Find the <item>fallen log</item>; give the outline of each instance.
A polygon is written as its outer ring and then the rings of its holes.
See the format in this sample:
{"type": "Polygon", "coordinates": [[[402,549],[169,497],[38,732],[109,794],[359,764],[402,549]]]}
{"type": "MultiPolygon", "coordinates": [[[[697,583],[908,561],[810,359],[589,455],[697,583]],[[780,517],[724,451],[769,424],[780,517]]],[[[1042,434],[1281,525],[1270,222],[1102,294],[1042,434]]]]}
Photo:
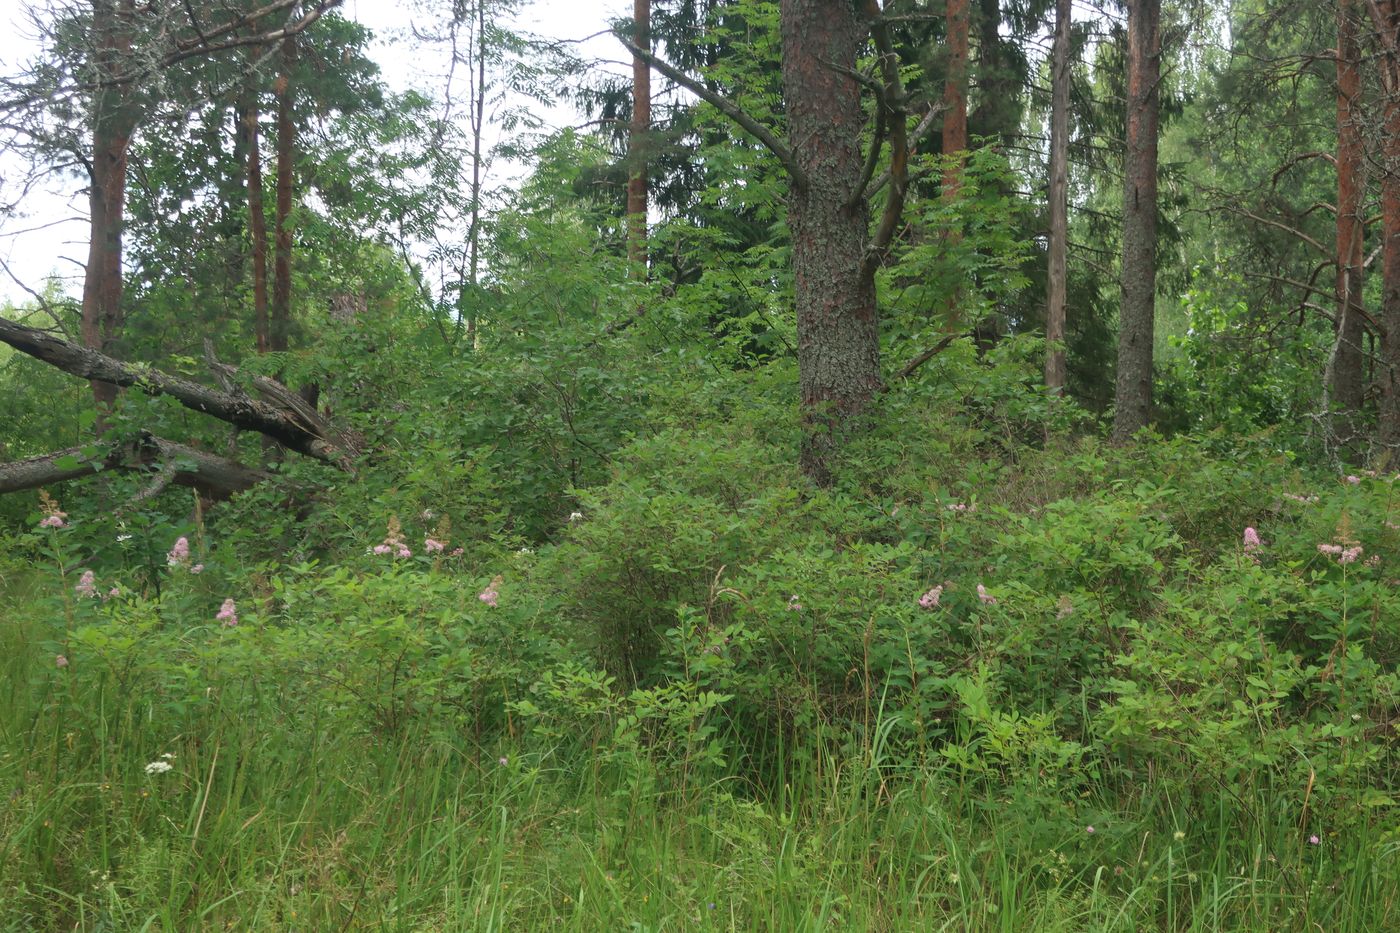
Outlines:
{"type": "Polygon", "coordinates": [[[325,423],[313,410],[283,408],[245,395],[225,392],[145,366],[130,364],[20,323],[0,317],[0,341],[74,376],[108,383],[121,387],[138,387],[149,394],[169,396],[188,408],[209,415],[241,429],[255,431],[272,438],[291,450],[349,471],[355,451],[345,448],[345,437],[325,423]]]}
{"type": "Polygon", "coordinates": [[[156,492],[171,482],[197,489],[205,498],[222,500],[271,478],[271,474],[207,452],[148,434],[143,434],[136,439],[117,443],[71,448],[0,465],[0,494],[47,486],[108,471],[139,471],[149,473],[157,480],[156,492]]]}

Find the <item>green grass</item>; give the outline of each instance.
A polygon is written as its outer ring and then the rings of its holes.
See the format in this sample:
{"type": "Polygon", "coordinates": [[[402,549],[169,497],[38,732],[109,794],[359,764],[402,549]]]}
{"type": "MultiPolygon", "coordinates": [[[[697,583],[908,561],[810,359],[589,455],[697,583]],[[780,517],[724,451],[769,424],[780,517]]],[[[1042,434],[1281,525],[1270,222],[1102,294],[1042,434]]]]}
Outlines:
{"type": "Polygon", "coordinates": [[[12,582],[0,644],[0,930],[794,930],[1382,930],[1400,927],[1398,849],[1377,827],[1306,843],[1297,816],[1271,806],[1267,787],[1194,811],[1168,787],[1099,784],[1067,801],[1033,775],[967,781],[945,765],[896,766],[877,741],[839,754],[799,748],[769,793],[730,773],[682,784],[660,765],[600,748],[541,747],[527,738],[481,747],[465,736],[434,735],[428,722],[394,735],[338,733],[287,701],[276,685],[249,680],[212,682],[205,703],[175,708],[112,675],[56,670],[19,584],[12,582]],[[171,762],[169,773],[147,774],[148,762],[171,762]]]}

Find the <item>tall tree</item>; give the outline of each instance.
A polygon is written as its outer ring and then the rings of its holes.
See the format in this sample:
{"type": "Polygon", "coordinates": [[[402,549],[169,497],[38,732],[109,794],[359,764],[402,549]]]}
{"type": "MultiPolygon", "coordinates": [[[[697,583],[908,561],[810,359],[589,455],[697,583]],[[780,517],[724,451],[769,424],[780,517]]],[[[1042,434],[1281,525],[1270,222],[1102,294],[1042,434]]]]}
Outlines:
{"type": "Polygon", "coordinates": [[[261,140],[259,129],[260,110],[255,87],[250,80],[239,109],[239,130],[243,135],[246,198],[251,251],[253,281],[255,346],[258,353],[266,353],[271,349],[267,273],[268,239],[262,175],[261,140]]]}
{"type": "Polygon", "coordinates": [[[1161,42],[1160,29],[1160,0],[1128,0],[1128,24],[1126,143],[1123,178],[1124,202],[1122,228],[1121,296],[1115,418],[1112,432],[1114,440],[1122,443],[1151,422],[1153,398],[1153,350],[1156,279],[1158,131],[1161,42]]]}
{"type": "Polygon", "coordinates": [[[1056,393],[1062,391],[1066,381],[1066,361],[1064,345],[1067,295],[1068,187],[1068,113],[1069,105],[1071,0],[1056,0],[1055,36],[1051,60],[1052,102],[1048,201],[1049,219],[1046,328],[1047,350],[1045,377],[1047,388],[1056,393]]]}
{"type": "MultiPolygon", "coordinates": [[[[620,41],[662,73],[710,103],[765,145],[780,161],[791,180],[787,204],[796,305],[800,406],[804,431],[800,459],[803,472],[819,485],[831,482],[833,461],[883,387],[875,277],[899,225],[908,184],[909,138],[905,94],[895,52],[878,1],[829,3],[824,0],[781,0],[779,7],[783,101],[787,122],[786,142],[732,101],[620,35],[620,41]],[[862,135],[866,122],[860,91],[868,80],[858,70],[858,59],[873,37],[878,75],[877,128],[868,155],[862,151],[862,135]],[[869,196],[887,186],[884,206],[872,237],[869,196]],[[874,178],[879,156],[887,142],[890,150],[888,172],[874,178]]],[[[926,130],[932,115],[916,128],[915,136],[926,130]]]]}
{"type": "MultiPolygon", "coordinates": [[[[92,146],[89,174],[90,240],[82,300],[82,333],[85,346],[106,353],[120,333],[123,319],[122,237],[129,148],[139,113],[132,95],[130,70],[137,66],[129,59],[136,12],[133,0],[92,0],[93,82],[96,86],[92,101],[92,146]]],[[[95,380],[90,383],[99,414],[99,431],[103,430],[104,416],[116,398],[117,387],[109,383],[95,380]]]]}
{"type": "MultiPolygon", "coordinates": [[[[942,151],[945,156],[953,156],[968,149],[967,103],[969,41],[969,11],[968,0],[946,0],[948,63],[943,98],[944,110],[943,114],[942,151]]],[[[950,164],[945,169],[943,185],[944,195],[950,198],[956,195],[960,173],[960,164],[950,164]]]]}
{"type": "Polygon", "coordinates": [[[270,349],[281,353],[288,349],[291,314],[291,274],[293,237],[292,222],[295,177],[296,131],[294,112],[297,49],[295,37],[289,35],[282,43],[282,70],[277,81],[277,144],[274,280],[270,319],[270,349]]]}
{"type": "MultiPolygon", "coordinates": [[[[629,173],[627,206],[628,222],[628,253],[631,260],[637,263],[646,263],[648,192],[646,153],[646,141],[651,122],[650,67],[643,57],[633,55],[633,89],[632,116],[629,138],[629,173]]],[[[641,48],[650,49],[650,0],[634,0],[634,42],[641,48]]]]}
{"type": "Polygon", "coordinates": [[[1379,41],[1381,55],[1376,59],[1382,95],[1381,147],[1382,291],[1380,315],[1381,349],[1377,380],[1381,391],[1378,431],[1378,443],[1389,452],[1389,464],[1393,469],[1400,461],[1400,4],[1395,0],[1367,0],[1368,9],[1379,41]]]}
{"type": "Polygon", "coordinates": [[[1336,272],[1336,318],[1335,341],[1325,369],[1326,409],[1349,414],[1332,425],[1344,433],[1343,442],[1354,442],[1354,415],[1361,407],[1365,389],[1363,341],[1365,311],[1363,306],[1365,163],[1361,95],[1360,52],[1357,33],[1358,0],[1337,0],[1336,94],[1337,151],[1336,272]]]}

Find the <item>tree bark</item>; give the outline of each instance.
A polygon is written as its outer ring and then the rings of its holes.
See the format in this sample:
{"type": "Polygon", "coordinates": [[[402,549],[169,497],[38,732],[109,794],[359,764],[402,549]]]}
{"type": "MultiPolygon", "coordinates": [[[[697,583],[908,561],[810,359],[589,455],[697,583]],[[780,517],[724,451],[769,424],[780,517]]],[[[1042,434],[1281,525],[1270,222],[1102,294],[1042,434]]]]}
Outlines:
{"type": "MultiPolygon", "coordinates": [[[[90,243],[83,288],[81,330],[85,346],[105,352],[120,335],[123,323],[122,294],[123,228],[128,151],[137,116],[126,85],[122,83],[124,59],[131,48],[129,0],[94,0],[92,22],[96,73],[104,84],[94,92],[89,198],[90,216],[90,243]]],[[[91,387],[98,413],[97,430],[100,435],[105,429],[105,417],[116,398],[116,387],[96,381],[91,387]]]]}
{"type": "Polygon", "coordinates": [[[270,478],[270,474],[206,452],[151,435],[142,435],[138,440],[110,446],[96,456],[87,456],[82,446],[0,465],[0,494],[42,487],[107,471],[141,471],[167,475],[169,482],[194,488],[209,499],[226,499],[270,478]]]}
{"type": "MultiPolygon", "coordinates": [[[[217,391],[206,386],[147,367],[130,365],[94,350],[76,345],[40,330],[0,317],[0,341],[75,376],[120,387],[138,386],[150,395],[168,395],[186,407],[212,416],[244,430],[257,431],[302,454],[347,469],[355,452],[344,438],[322,421],[314,412],[281,399],[277,406],[242,395],[217,391]]],[[[288,396],[293,395],[278,383],[268,380],[288,396]]]]}
{"type": "Polygon", "coordinates": [[[1338,197],[1336,231],[1336,318],[1335,341],[1325,369],[1326,411],[1344,413],[1331,426],[1344,444],[1355,441],[1353,416],[1361,408],[1365,388],[1363,332],[1365,154],[1360,100],[1361,88],[1356,0],[1337,0],[1337,167],[1338,197]]]}
{"type": "Polygon", "coordinates": [[[788,206],[796,296],[800,398],[804,435],[800,459],[803,472],[819,484],[830,483],[832,459],[883,385],[880,370],[878,321],[873,276],[865,269],[869,209],[862,190],[864,162],[860,142],[863,120],[860,86],[854,76],[866,33],[850,1],[781,0],[780,11],[783,83],[792,153],[806,183],[793,183],[788,206]]]}
{"type": "MultiPolygon", "coordinates": [[[[633,55],[633,107],[629,138],[629,174],[627,204],[628,226],[628,254],[631,261],[639,264],[640,274],[645,278],[648,198],[647,159],[647,138],[651,123],[650,67],[644,58],[633,55]]],[[[650,0],[634,0],[634,42],[641,48],[650,49],[650,0]]]]}
{"type": "MultiPolygon", "coordinates": [[[[948,65],[945,79],[942,142],[942,152],[946,157],[965,152],[968,147],[967,118],[967,94],[969,47],[969,0],[947,0],[947,24],[948,65]]],[[[943,193],[946,198],[955,197],[959,186],[962,166],[960,158],[957,163],[946,166],[943,181],[943,193]]]]}
{"type": "Polygon", "coordinates": [[[1160,78],[1160,0],[1130,0],[1128,7],[1128,63],[1126,135],[1120,319],[1113,440],[1122,444],[1151,422],[1153,398],[1153,350],[1155,300],[1159,82],[1160,78]]]}
{"type": "Polygon", "coordinates": [[[246,157],[246,200],[248,209],[253,281],[255,347],[258,353],[267,353],[271,348],[267,272],[268,238],[264,199],[259,121],[260,116],[255,90],[249,89],[240,113],[240,123],[244,137],[244,146],[246,157]]]}
{"type": "Polygon", "coordinates": [[[1381,207],[1382,227],[1382,301],[1380,310],[1381,350],[1377,378],[1381,394],[1378,424],[1378,440],[1381,447],[1389,452],[1389,465],[1393,469],[1400,464],[1400,4],[1393,0],[1377,0],[1371,11],[1384,53],[1378,60],[1383,95],[1381,207]]]}
{"type": "Polygon", "coordinates": [[[1068,112],[1069,100],[1071,0],[1056,0],[1055,36],[1051,62],[1052,74],[1052,102],[1048,205],[1049,223],[1046,328],[1047,350],[1045,373],[1046,387],[1056,395],[1062,391],[1066,381],[1066,357],[1064,345],[1067,293],[1067,235],[1068,112]]]}
{"type": "Polygon", "coordinates": [[[292,220],[295,169],[294,74],[297,58],[296,37],[288,36],[282,43],[282,72],[278,79],[277,144],[274,281],[271,308],[269,341],[272,352],[284,352],[288,349],[291,316],[292,220]]]}

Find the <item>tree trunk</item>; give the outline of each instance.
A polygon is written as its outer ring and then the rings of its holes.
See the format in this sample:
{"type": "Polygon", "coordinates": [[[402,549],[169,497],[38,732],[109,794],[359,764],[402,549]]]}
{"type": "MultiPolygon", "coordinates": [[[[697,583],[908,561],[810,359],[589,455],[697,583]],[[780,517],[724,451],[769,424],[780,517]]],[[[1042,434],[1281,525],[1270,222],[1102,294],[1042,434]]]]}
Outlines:
{"type": "Polygon", "coordinates": [[[1338,195],[1336,233],[1336,337],[1325,371],[1326,411],[1348,413],[1332,423],[1332,429],[1343,443],[1353,443],[1355,427],[1352,416],[1361,408],[1365,388],[1363,347],[1363,278],[1365,163],[1362,117],[1360,104],[1361,82],[1355,0],[1339,0],[1337,15],[1337,165],[1338,195]]]}
{"type": "Polygon", "coordinates": [[[480,256],[480,240],[483,182],[482,178],[483,166],[484,112],[487,91],[486,80],[487,41],[486,36],[486,0],[478,0],[476,7],[476,70],[472,91],[470,122],[472,133],[472,170],[471,207],[468,234],[468,282],[472,301],[466,312],[467,345],[472,349],[476,349],[477,327],[477,287],[479,280],[480,256]]]}
{"type": "Polygon", "coordinates": [[[1377,437],[1382,448],[1389,451],[1389,468],[1400,466],[1400,5],[1394,0],[1382,0],[1374,12],[1385,53],[1380,60],[1383,94],[1381,209],[1383,242],[1382,251],[1382,300],[1380,312],[1381,348],[1377,379],[1381,393],[1377,437]]]}
{"type": "MultiPolygon", "coordinates": [[[[628,254],[631,261],[639,264],[639,273],[645,278],[648,197],[646,148],[651,122],[650,66],[642,57],[633,56],[633,107],[629,138],[629,174],[627,204],[628,226],[628,254]]],[[[634,43],[645,50],[650,48],[650,0],[634,0],[634,43]]]]}
{"type": "Polygon", "coordinates": [[[1121,444],[1151,422],[1153,397],[1153,351],[1155,298],[1159,80],[1160,76],[1160,0],[1130,0],[1128,7],[1128,61],[1126,143],[1124,170],[1124,209],[1122,234],[1121,303],[1113,439],[1121,444]]]}
{"type": "Polygon", "coordinates": [[[821,485],[830,482],[833,458],[882,386],[873,268],[867,269],[868,205],[863,195],[862,114],[860,85],[853,76],[867,36],[850,1],[780,0],[782,76],[793,158],[799,171],[789,196],[788,210],[796,300],[800,401],[804,433],[800,462],[805,474],[821,485]]]}
{"type": "MultiPolygon", "coordinates": [[[[968,0],[947,0],[947,31],[948,61],[943,100],[944,106],[942,140],[942,153],[946,156],[964,152],[968,149],[967,121],[967,95],[969,44],[969,11],[968,0]]],[[[960,159],[956,165],[949,165],[945,170],[943,185],[944,197],[951,198],[956,195],[960,181],[961,165],[960,159]]]]}
{"type": "Polygon", "coordinates": [[[259,127],[259,111],[255,91],[250,90],[240,111],[240,123],[243,134],[246,159],[246,193],[252,254],[255,346],[258,353],[266,353],[271,349],[267,273],[267,254],[268,238],[265,212],[259,127]]]}
{"type": "Polygon", "coordinates": [[[29,326],[0,317],[0,341],[73,375],[119,387],[138,385],[149,395],[167,395],[189,409],[215,417],[241,429],[257,431],[302,454],[348,469],[357,447],[346,436],[328,426],[315,411],[299,403],[295,395],[274,380],[254,380],[254,387],[264,396],[273,399],[273,404],[240,394],[224,392],[144,366],[132,366],[93,349],[82,347],[29,326]]]}
{"type": "Polygon", "coordinates": [[[1067,293],[1067,234],[1068,110],[1069,100],[1071,0],[1056,0],[1056,22],[1052,62],[1052,105],[1049,174],[1049,227],[1046,328],[1047,348],[1045,379],[1047,387],[1054,395],[1062,392],[1066,379],[1066,358],[1064,345],[1067,293]]]}
{"type": "Polygon", "coordinates": [[[137,440],[116,445],[93,456],[85,447],[78,447],[0,465],[0,494],[43,487],[70,480],[85,478],[104,471],[149,471],[158,484],[174,483],[195,488],[208,499],[225,499],[270,478],[270,474],[206,452],[144,433],[137,440]]]}
{"type": "Polygon", "coordinates": [[[276,200],[274,278],[270,320],[270,349],[276,353],[288,350],[291,314],[292,214],[293,209],[295,144],[294,103],[294,74],[297,58],[296,38],[288,37],[282,41],[283,69],[278,81],[276,200]]]}
{"type": "MultiPolygon", "coordinates": [[[[89,195],[90,217],[90,243],[83,288],[81,330],[85,346],[105,352],[119,336],[123,326],[122,290],[123,227],[128,151],[137,116],[124,83],[94,90],[93,141],[89,195]]],[[[110,81],[122,77],[122,59],[130,50],[129,24],[122,22],[130,14],[129,3],[110,0],[94,0],[92,25],[95,50],[94,63],[99,80],[110,81]]],[[[115,386],[95,381],[91,387],[98,414],[98,433],[105,431],[105,417],[117,395],[115,386]]]]}

